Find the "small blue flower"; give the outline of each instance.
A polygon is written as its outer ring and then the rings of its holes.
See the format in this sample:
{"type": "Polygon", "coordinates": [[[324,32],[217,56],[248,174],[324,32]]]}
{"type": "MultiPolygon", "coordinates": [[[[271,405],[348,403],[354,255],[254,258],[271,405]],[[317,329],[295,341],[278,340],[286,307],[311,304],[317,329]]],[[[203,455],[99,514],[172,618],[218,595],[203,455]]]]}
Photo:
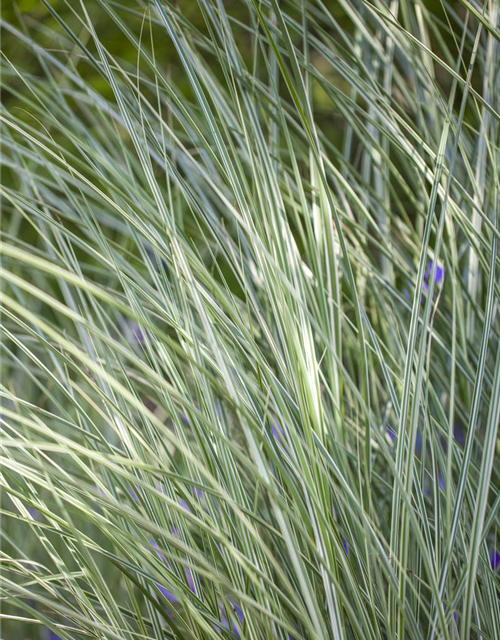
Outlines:
{"type": "Polygon", "coordinates": [[[185,567],[185,571],[186,577],[190,590],[194,593],[196,593],[196,591],[194,581],[191,572],[189,568],[185,567]]]}
{"type": "MultiPolygon", "coordinates": [[[[349,550],[347,541],[345,538],[341,538],[341,542],[345,553],[347,555],[349,554],[349,550]]],[[[334,505],[333,508],[333,512],[334,518],[337,518],[337,510],[334,505]]]]}
{"type": "Polygon", "coordinates": [[[201,488],[193,486],[192,489],[192,491],[193,495],[203,501],[205,498],[205,496],[203,491],[201,488]]]}
{"type": "Polygon", "coordinates": [[[387,434],[388,438],[390,441],[391,445],[394,445],[396,437],[396,434],[393,428],[392,427],[388,427],[387,430],[387,434]]]}
{"type": "MultiPolygon", "coordinates": [[[[157,583],[155,584],[164,597],[170,602],[175,604],[179,602],[178,598],[171,592],[164,587],[157,583]]],[[[190,589],[193,593],[197,593],[196,592],[194,581],[191,572],[189,568],[185,567],[184,569],[188,585],[190,589]]]]}
{"type": "Polygon", "coordinates": [[[178,599],[170,592],[160,585],[158,584],[156,585],[162,594],[169,602],[174,603],[174,604],[178,602],[178,599]]]}
{"type": "MultiPolygon", "coordinates": [[[[190,589],[194,593],[196,593],[195,583],[191,571],[188,567],[184,567],[187,583],[190,589]]],[[[157,586],[163,595],[171,602],[175,603],[179,601],[174,595],[163,587],[157,584],[157,586]]],[[[155,540],[151,539],[149,542],[156,552],[158,556],[164,563],[167,568],[169,568],[169,566],[160,550],[155,540]]],[[[190,512],[187,502],[181,498],[179,498],[179,504],[186,510],[190,512]]],[[[171,530],[174,536],[179,536],[179,530],[173,526],[171,530]]]]}
{"type": "MultiPolygon", "coordinates": [[[[452,628],[453,626],[453,636],[457,636],[457,631],[458,615],[456,610],[454,610],[452,615],[453,619],[452,628]]],[[[446,613],[448,606],[443,603],[442,608],[443,606],[443,611],[446,613]]]]}
{"type": "Polygon", "coordinates": [[[38,511],[38,510],[33,507],[29,506],[26,507],[32,519],[37,520],[41,519],[40,518],[40,515],[38,511]]]}
{"type": "MultiPolygon", "coordinates": [[[[298,623],[296,621],[294,625],[296,629],[296,630],[300,632],[300,627],[298,623]]],[[[295,640],[295,638],[290,634],[287,635],[288,640],[295,640]]]]}
{"type": "MultiPolygon", "coordinates": [[[[432,275],[434,263],[431,259],[427,264],[426,268],[424,272],[424,279],[422,288],[424,293],[427,293],[429,288],[429,281],[432,275]]],[[[445,272],[444,266],[437,263],[435,272],[434,277],[434,281],[437,286],[441,286],[444,280],[445,272]]],[[[413,282],[407,281],[406,287],[403,290],[403,294],[406,299],[410,300],[414,286],[413,282]]]]}
{"type": "Polygon", "coordinates": [[[155,540],[152,539],[149,541],[151,545],[155,550],[155,551],[158,556],[162,561],[163,562],[165,562],[165,560],[164,556],[159,549],[159,547],[155,540]]]}
{"type": "MultiPolygon", "coordinates": [[[[420,456],[422,451],[422,438],[420,430],[418,429],[416,434],[415,443],[415,452],[417,456],[420,456]]],[[[391,444],[391,450],[396,442],[397,435],[395,431],[392,427],[387,427],[387,436],[391,444]]]]}
{"type": "Polygon", "coordinates": [[[453,435],[455,440],[459,446],[463,448],[465,446],[466,436],[465,430],[464,430],[462,426],[461,426],[457,424],[455,426],[454,424],[453,435]]]}
{"type": "Polygon", "coordinates": [[[125,318],[118,323],[118,329],[123,337],[129,344],[141,346],[145,344],[147,338],[150,334],[142,328],[138,322],[125,318]]]}
{"type": "Polygon", "coordinates": [[[491,549],[490,550],[490,565],[493,571],[495,571],[500,568],[500,553],[497,549],[493,548],[491,549]]]}
{"type": "Polygon", "coordinates": [[[128,489],[128,492],[133,501],[138,504],[139,503],[139,499],[137,495],[134,490],[130,486],[128,489]]]}
{"type": "Polygon", "coordinates": [[[62,640],[55,632],[49,629],[46,629],[45,632],[45,640],[62,640]]]}
{"type": "MultiPolygon", "coordinates": [[[[235,603],[231,603],[231,606],[239,621],[240,625],[243,625],[244,618],[243,613],[241,607],[235,603]]],[[[223,606],[220,606],[221,618],[222,625],[225,629],[230,630],[229,624],[225,609],[223,606]]],[[[233,633],[238,637],[240,637],[239,629],[235,621],[231,620],[231,625],[233,633]]],[[[220,633],[220,629],[216,628],[219,633],[220,633]]]]}
{"type": "MultiPolygon", "coordinates": [[[[424,273],[424,278],[423,289],[426,293],[428,290],[428,282],[432,274],[434,266],[434,262],[432,260],[428,262],[427,267],[424,273]]],[[[444,279],[444,267],[438,264],[437,264],[434,276],[434,280],[436,285],[441,285],[444,279]]]]}
{"type": "Polygon", "coordinates": [[[445,483],[441,473],[439,471],[438,476],[438,486],[440,490],[444,492],[445,488],[445,483]]]}
{"type": "Polygon", "coordinates": [[[415,444],[415,452],[417,456],[420,456],[422,452],[422,437],[421,432],[418,428],[416,435],[415,444]]]}
{"type": "Polygon", "coordinates": [[[277,422],[273,423],[271,423],[271,432],[273,437],[277,442],[282,443],[285,438],[285,433],[283,427],[277,422]]]}
{"type": "Polygon", "coordinates": [[[140,326],[137,322],[133,322],[131,326],[132,333],[135,340],[138,344],[143,344],[145,341],[145,334],[140,326]]]}

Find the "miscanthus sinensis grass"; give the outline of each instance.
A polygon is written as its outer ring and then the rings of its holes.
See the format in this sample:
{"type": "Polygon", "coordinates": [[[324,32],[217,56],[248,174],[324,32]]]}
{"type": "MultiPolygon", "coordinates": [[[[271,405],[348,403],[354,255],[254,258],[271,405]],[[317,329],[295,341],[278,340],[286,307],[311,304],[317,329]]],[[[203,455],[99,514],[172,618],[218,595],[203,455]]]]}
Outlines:
{"type": "Polygon", "coordinates": [[[499,278],[499,208],[500,26],[498,0],[452,2],[277,0],[91,1],[41,2],[34,14],[20,5],[3,24],[1,132],[2,136],[1,551],[2,639],[207,640],[222,638],[296,640],[500,638],[500,475],[498,435],[500,405],[499,278]]]}

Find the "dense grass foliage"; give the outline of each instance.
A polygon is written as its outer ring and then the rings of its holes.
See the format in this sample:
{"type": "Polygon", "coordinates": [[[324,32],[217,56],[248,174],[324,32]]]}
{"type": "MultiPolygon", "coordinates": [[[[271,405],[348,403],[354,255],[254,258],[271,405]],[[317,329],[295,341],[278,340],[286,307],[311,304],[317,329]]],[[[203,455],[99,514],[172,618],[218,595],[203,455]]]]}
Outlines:
{"type": "Polygon", "coordinates": [[[1,599],[3,640],[210,640],[215,639],[288,640],[500,638],[500,441],[499,240],[500,6],[498,0],[428,3],[403,0],[238,0],[39,1],[35,17],[20,4],[3,22],[1,133],[2,137],[1,462],[1,599]],[[117,41],[129,51],[126,57],[115,54],[117,41]]]}

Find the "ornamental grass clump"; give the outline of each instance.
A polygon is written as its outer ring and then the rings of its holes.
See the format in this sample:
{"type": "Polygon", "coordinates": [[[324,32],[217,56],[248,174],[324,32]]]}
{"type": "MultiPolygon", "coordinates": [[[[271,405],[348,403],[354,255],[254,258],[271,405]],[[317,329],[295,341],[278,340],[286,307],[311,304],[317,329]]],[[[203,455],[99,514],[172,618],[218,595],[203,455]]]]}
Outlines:
{"type": "Polygon", "coordinates": [[[6,7],[2,23],[0,127],[2,139],[1,452],[0,635],[6,640],[215,640],[500,639],[500,326],[499,322],[500,6],[497,0],[448,2],[279,0],[117,0],[36,0],[6,7]]]}

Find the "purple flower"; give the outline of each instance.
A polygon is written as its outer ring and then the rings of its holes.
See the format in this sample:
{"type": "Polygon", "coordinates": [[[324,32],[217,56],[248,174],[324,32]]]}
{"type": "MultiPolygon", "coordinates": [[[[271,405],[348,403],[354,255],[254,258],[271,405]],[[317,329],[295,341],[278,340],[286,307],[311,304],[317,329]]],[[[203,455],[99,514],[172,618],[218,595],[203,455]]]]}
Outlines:
{"type": "MultiPolygon", "coordinates": [[[[426,476],[424,480],[423,493],[424,496],[428,496],[430,494],[430,490],[435,484],[435,476],[429,473],[426,476]]],[[[441,472],[438,472],[438,487],[440,491],[445,491],[445,482],[441,472]]]]}
{"type": "Polygon", "coordinates": [[[98,495],[103,496],[105,497],[106,495],[105,491],[102,489],[97,485],[93,485],[93,489],[98,495]]]}
{"type": "Polygon", "coordinates": [[[191,572],[189,568],[185,567],[185,571],[186,577],[190,590],[194,593],[196,593],[194,581],[191,572]]]}
{"type": "MultiPolygon", "coordinates": [[[[424,274],[423,289],[424,293],[428,292],[430,277],[431,279],[434,263],[431,259],[427,264],[424,274]]],[[[443,266],[437,263],[435,272],[434,277],[434,281],[437,286],[439,286],[443,283],[445,274],[445,270],[443,266]]],[[[406,299],[410,301],[411,293],[414,288],[413,282],[407,281],[407,285],[403,290],[403,294],[406,299]]]]}
{"type": "MultiPolygon", "coordinates": [[[[420,430],[417,430],[415,442],[415,452],[417,456],[421,456],[422,446],[422,438],[420,430]]],[[[391,445],[391,449],[394,444],[396,440],[397,435],[392,427],[387,427],[387,437],[389,438],[391,445]]]]}
{"type": "Polygon", "coordinates": [[[241,625],[242,623],[243,625],[244,615],[243,617],[243,612],[241,608],[238,604],[234,603],[233,602],[233,607],[234,611],[238,617],[241,625]]]}
{"type": "Polygon", "coordinates": [[[283,427],[277,422],[275,423],[271,423],[271,431],[272,435],[277,442],[282,443],[285,437],[285,433],[283,427]]]}
{"type": "MultiPolygon", "coordinates": [[[[457,623],[458,621],[458,615],[456,610],[454,610],[453,613],[453,619],[454,623],[457,623]]],[[[445,614],[448,608],[448,606],[447,605],[443,603],[442,607],[445,614]]],[[[454,631],[453,635],[456,635],[457,633],[456,624],[454,624],[454,631]]]]}
{"type": "Polygon", "coordinates": [[[420,456],[422,451],[422,436],[420,430],[418,429],[416,434],[415,445],[415,452],[417,456],[420,456]]]}
{"type": "Polygon", "coordinates": [[[139,499],[133,488],[132,490],[129,486],[128,491],[129,495],[130,495],[134,502],[139,503],[139,499]]]}
{"type": "MultiPolygon", "coordinates": [[[[244,620],[243,613],[241,607],[235,603],[231,603],[231,606],[239,621],[240,625],[242,625],[244,620]]],[[[226,613],[224,606],[220,606],[221,618],[222,625],[225,629],[230,630],[229,622],[226,613]]],[[[231,624],[232,630],[237,637],[241,636],[240,635],[238,627],[235,621],[231,619],[231,624]]],[[[220,629],[216,628],[216,629],[220,634],[220,629]]]]}
{"type": "Polygon", "coordinates": [[[195,497],[200,498],[200,500],[204,500],[205,497],[204,494],[203,490],[201,488],[193,486],[192,488],[192,492],[195,497]]]}
{"type": "Polygon", "coordinates": [[[132,322],[130,327],[135,341],[139,344],[143,344],[145,341],[145,334],[140,326],[137,322],[132,322]]]}
{"type": "Polygon", "coordinates": [[[463,448],[465,445],[466,435],[465,431],[462,426],[461,426],[457,424],[455,426],[454,424],[453,435],[455,440],[459,446],[463,448]]]}
{"type": "MultiPolygon", "coordinates": [[[[426,293],[428,290],[428,282],[433,272],[434,264],[432,260],[428,262],[427,267],[424,273],[424,278],[423,289],[426,293]]],[[[437,263],[434,278],[435,283],[439,286],[443,282],[444,278],[444,267],[438,264],[437,263]]]]}
{"type": "MultiPolygon", "coordinates": [[[[191,571],[188,567],[184,567],[187,583],[190,589],[194,593],[196,593],[195,583],[191,571]]],[[[178,602],[178,599],[170,592],[163,587],[157,584],[157,586],[163,595],[171,602],[178,602]]],[[[158,556],[164,563],[167,568],[170,568],[159,548],[155,540],[149,540],[150,544],[155,550],[158,556]]],[[[179,497],[179,504],[185,509],[190,512],[189,507],[185,500],[179,497]]],[[[178,536],[179,532],[175,526],[171,530],[173,535],[178,536]]]]}
{"type": "Polygon", "coordinates": [[[495,571],[500,568],[500,553],[496,548],[492,548],[489,555],[490,559],[490,565],[493,571],[495,571]]]}
{"type": "MultiPolygon", "coordinates": [[[[347,556],[349,553],[348,544],[346,539],[344,538],[341,539],[341,540],[344,551],[347,556]]],[[[337,511],[334,505],[333,508],[333,514],[336,519],[337,517],[337,511]]]]}
{"type": "Polygon", "coordinates": [[[152,539],[149,541],[151,545],[155,550],[158,557],[163,561],[161,562],[165,562],[165,560],[164,556],[159,549],[159,547],[155,540],[152,539]]]}
{"type": "Polygon", "coordinates": [[[163,587],[157,583],[157,587],[165,598],[170,602],[176,604],[174,603],[178,603],[178,599],[170,592],[163,587]]]}
{"type": "MultiPolygon", "coordinates": [[[[166,599],[173,603],[177,603],[178,599],[170,592],[159,584],[155,583],[156,586],[162,594],[166,599]]],[[[159,549],[159,547],[155,540],[151,539],[149,541],[152,547],[154,548],[156,553],[160,559],[165,565],[169,570],[169,566],[165,559],[163,553],[159,549]]]]}
{"type": "MultiPolygon", "coordinates": [[[[298,623],[296,621],[294,625],[296,629],[296,630],[300,632],[300,627],[298,623]]],[[[287,635],[288,640],[295,640],[295,638],[290,634],[287,635]]]]}
{"type": "Polygon", "coordinates": [[[37,509],[33,507],[29,506],[26,507],[26,508],[32,519],[37,520],[41,519],[40,518],[40,515],[37,509]]]}
{"type": "MultiPolygon", "coordinates": [[[[164,597],[170,602],[174,604],[179,602],[178,598],[171,592],[159,584],[157,583],[155,584],[164,597]]],[[[190,570],[186,567],[184,568],[188,585],[190,589],[193,593],[196,593],[195,584],[190,570]]]]}
{"type": "Polygon", "coordinates": [[[45,632],[45,640],[62,640],[56,633],[49,629],[46,629],[45,632]]]}
{"type": "Polygon", "coordinates": [[[150,335],[147,331],[143,330],[139,323],[135,321],[127,319],[124,319],[118,322],[118,329],[122,335],[129,344],[136,345],[142,345],[146,342],[146,338],[150,335]]]}
{"type": "Polygon", "coordinates": [[[440,490],[444,492],[445,488],[445,483],[441,473],[439,471],[438,476],[438,486],[440,490]]]}
{"type": "MultiPolygon", "coordinates": [[[[191,489],[192,495],[196,498],[198,498],[203,505],[206,505],[206,500],[205,495],[202,489],[194,486],[192,486],[191,489]]],[[[190,508],[187,502],[183,498],[179,498],[179,503],[186,511],[191,512],[190,508]]]]}

